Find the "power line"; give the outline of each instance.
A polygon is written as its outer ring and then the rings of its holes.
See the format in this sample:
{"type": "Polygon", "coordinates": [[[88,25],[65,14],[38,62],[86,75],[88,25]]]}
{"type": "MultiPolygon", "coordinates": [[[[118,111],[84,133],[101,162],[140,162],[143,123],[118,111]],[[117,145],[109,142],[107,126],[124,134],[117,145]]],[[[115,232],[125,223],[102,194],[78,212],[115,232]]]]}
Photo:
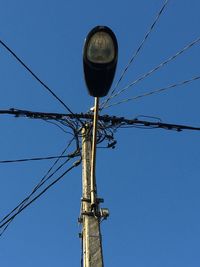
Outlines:
{"type": "Polygon", "coordinates": [[[55,98],[66,108],[69,113],[73,114],[73,113],[69,107],[54,93],[52,89],[43,82],[29,67],[16,55],[17,54],[13,52],[2,40],[0,40],[0,44],[8,51],[12,54],[17,61],[34,77],[47,91],[49,91],[50,94],[55,98]]]}
{"type": "MultiPolygon", "coordinates": [[[[72,153],[68,159],[62,163],[51,175],[50,173],[56,165],[60,159],[60,157],[56,159],[56,160],[53,164],[49,169],[47,172],[40,181],[34,188],[30,194],[23,200],[10,212],[5,216],[4,217],[0,222],[1,223],[7,219],[12,213],[18,209],[21,210],[19,209],[23,208],[24,204],[28,202],[28,201],[36,192],[41,186],[45,183],[57,172],[73,157],[77,156],[79,154],[75,153],[78,152],[77,150],[76,152],[72,153]]],[[[75,138],[73,138],[68,144],[68,146],[62,151],[61,156],[63,155],[71,144],[72,142],[75,138]]]]}
{"type": "MultiPolygon", "coordinates": [[[[182,131],[183,130],[196,130],[200,131],[200,127],[196,127],[183,125],[173,124],[164,123],[160,121],[155,122],[143,120],[139,120],[138,118],[132,119],[127,119],[123,117],[120,117],[104,115],[99,117],[101,123],[102,133],[100,134],[106,135],[99,138],[99,142],[102,142],[106,138],[109,140],[114,140],[112,134],[114,133],[109,133],[113,127],[114,130],[121,128],[128,128],[132,127],[143,128],[160,128],[170,130],[182,131]]],[[[0,221],[0,228],[3,228],[3,232],[1,234],[4,232],[15,217],[18,214],[40,196],[42,194],[39,194],[30,201],[29,200],[41,186],[45,183],[59,170],[63,167],[70,158],[74,156],[74,157],[79,155],[79,143],[77,140],[77,150],[69,155],[67,160],[58,167],[53,173],[49,175],[49,174],[58,161],[62,156],[66,150],[66,149],[62,152],[61,156],[57,158],[57,159],[53,165],[33,190],[29,196],[27,197],[16,207],[0,221]]],[[[47,115],[47,113],[43,113],[33,112],[27,111],[28,116],[32,118],[40,118],[47,115]]],[[[89,114],[77,114],[77,118],[78,117],[91,120],[93,115],[89,114]]],[[[69,143],[68,146],[69,148],[71,142],[78,137],[75,135],[69,143]]],[[[2,110],[4,111],[0,111],[1,114],[6,114],[6,110],[2,110]]],[[[45,192],[49,187],[48,185],[41,193],[45,192]]],[[[62,118],[61,114],[57,114],[60,120],[62,118]]],[[[22,111],[23,116],[25,117],[26,111],[22,111]]],[[[15,116],[16,110],[13,109],[12,111],[15,116]]],[[[12,114],[10,109],[7,114],[12,114]]],[[[20,115],[19,109],[16,114],[20,115]]],[[[52,115],[55,120],[55,113],[52,115]]],[[[55,183],[55,181],[50,184],[50,186],[55,183]]],[[[69,115],[64,114],[65,118],[69,115]]],[[[72,116],[71,114],[68,116],[72,116]]],[[[64,173],[62,176],[63,177],[64,173]]]]}
{"type": "MultiPolygon", "coordinates": [[[[73,135],[73,134],[67,131],[62,127],[58,124],[58,123],[47,120],[44,119],[45,122],[51,124],[55,126],[61,130],[65,133],[68,134],[73,135]]],[[[58,122],[59,122],[59,121],[58,120],[58,122]]]]}
{"type": "Polygon", "coordinates": [[[176,124],[172,124],[160,122],[151,122],[139,120],[135,119],[137,120],[125,120],[127,121],[121,124],[121,128],[124,128],[124,126],[131,126],[136,127],[141,126],[157,128],[161,128],[167,130],[174,130],[178,132],[182,131],[183,130],[193,130],[200,131],[200,127],[196,127],[184,125],[176,124]]]}
{"type": "Polygon", "coordinates": [[[1,223],[7,219],[10,215],[18,209],[19,211],[22,207],[23,209],[24,204],[28,202],[28,201],[41,186],[45,183],[55,174],[70,160],[68,159],[58,167],[53,173],[48,176],[47,176],[52,169],[52,167],[49,169],[47,173],[41,180],[34,188],[30,194],[23,200],[14,208],[6,215],[0,220],[0,224],[1,223]]]}
{"type": "Polygon", "coordinates": [[[135,80],[128,85],[123,88],[113,95],[112,95],[103,103],[102,108],[103,109],[105,107],[109,100],[113,99],[113,98],[118,96],[125,91],[131,87],[135,86],[137,83],[143,80],[158,70],[166,65],[170,62],[175,59],[182,54],[195,45],[200,42],[200,37],[198,37],[198,38],[186,45],[183,49],[179,51],[175,54],[170,57],[166,60],[161,63],[152,69],[135,80]]]}
{"type": "MultiPolygon", "coordinates": [[[[48,180],[61,168],[70,160],[68,159],[62,164],[50,175],[49,174],[58,162],[59,159],[57,159],[49,169],[40,181],[34,188],[29,195],[16,206],[9,214],[4,217],[3,218],[0,222],[0,223],[2,222],[9,216],[25,202],[28,201],[33,194],[48,180]]],[[[66,149],[61,153],[63,154],[66,149]]]]}
{"type": "MultiPolygon", "coordinates": [[[[120,128],[122,123],[124,124],[131,125],[129,124],[134,125],[155,126],[156,124],[160,128],[168,129],[169,130],[176,126],[178,131],[181,127],[182,130],[188,129],[186,130],[199,130],[200,128],[191,126],[174,124],[168,124],[164,123],[162,124],[158,122],[152,122],[144,120],[134,119],[129,119],[122,117],[113,116],[107,115],[100,115],[99,118],[99,122],[105,123],[101,126],[108,130],[113,128],[116,129],[120,128]],[[166,127],[167,124],[170,127],[166,127]]],[[[85,123],[92,120],[93,118],[93,114],[87,113],[82,113],[78,114],[78,113],[72,115],[72,114],[47,113],[22,110],[13,109],[10,109],[6,110],[0,110],[0,114],[7,114],[14,115],[18,117],[21,116],[30,118],[35,119],[43,119],[44,117],[52,120],[56,120],[56,118],[64,121],[68,118],[74,119],[79,118],[85,120],[85,123]]]]}
{"type": "MultiPolygon", "coordinates": [[[[43,178],[37,186],[35,186],[35,187],[31,193],[23,200],[12,210],[3,218],[0,222],[1,223],[7,219],[9,217],[17,210],[18,210],[18,212],[23,209],[23,208],[25,205],[29,200],[37,191],[40,187],[50,179],[54,174],[58,172],[58,170],[64,166],[69,160],[68,158],[67,160],[58,167],[51,175],[47,176],[45,174],[46,179],[44,181],[43,178]]],[[[1,236],[12,222],[14,218],[13,219],[9,221],[7,225],[5,227],[0,235],[1,236]]],[[[48,170],[47,174],[49,172],[48,170]]]]}
{"type": "Polygon", "coordinates": [[[133,62],[139,53],[142,49],[145,43],[156,25],[160,18],[167,5],[169,1],[170,0],[166,0],[161,8],[158,13],[154,21],[151,25],[149,29],[141,43],[135,52],[125,68],[122,73],[116,84],[109,97],[101,104],[101,108],[103,108],[106,103],[112,98],[112,96],[116,90],[120,83],[123,78],[128,70],[130,66],[133,62]]]}
{"type": "Polygon", "coordinates": [[[49,160],[55,159],[70,158],[73,156],[71,155],[66,155],[61,156],[56,156],[40,157],[27,158],[21,159],[5,160],[0,160],[0,164],[13,163],[25,162],[34,161],[49,160]]]}
{"type": "Polygon", "coordinates": [[[31,204],[34,202],[41,196],[49,189],[55,184],[59,181],[70,171],[74,168],[78,166],[81,162],[81,159],[80,159],[75,162],[74,162],[72,166],[70,167],[61,175],[51,183],[35,197],[28,203],[25,205],[13,215],[9,218],[3,223],[0,225],[0,229],[1,228],[6,227],[6,228],[4,228],[1,234],[0,235],[1,236],[3,234],[4,230],[5,229],[8,228],[5,226],[11,221],[19,214],[31,204]]]}
{"type": "Polygon", "coordinates": [[[200,79],[200,76],[198,76],[191,78],[192,79],[182,81],[165,87],[148,92],[145,93],[140,95],[125,99],[122,100],[118,102],[116,102],[110,105],[105,106],[104,108],[108,108],[112,106],[115,106],[120,104],[130,102],[128,101],[136,100],[140,98],[141,98],[155,94],[163,92],[173,88],[185,85],[192,82],[200,79]]]}

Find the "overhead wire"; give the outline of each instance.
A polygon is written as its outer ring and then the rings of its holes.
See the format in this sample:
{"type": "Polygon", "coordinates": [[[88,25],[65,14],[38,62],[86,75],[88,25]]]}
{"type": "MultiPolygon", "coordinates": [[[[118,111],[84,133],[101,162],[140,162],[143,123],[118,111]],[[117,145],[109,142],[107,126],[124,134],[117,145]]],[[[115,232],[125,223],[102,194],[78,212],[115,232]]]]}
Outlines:
{"type": "MultiPolygon", "coordinates": [[[[18,214],[22,209],[23,211],[23,208],[30,199],[45,182],[46,184],[47,180],[48,180],[55,174],[64,166],[66,165],[66,163],[71,159],[69,159],[67,160],[58,167],[52,174],[48,176],[46,180],[41,183],[38,187],[37,189],[35,186],[35,190],[27,197],[16,206],[18,207],[16,207],[0,221],[0,223],[2,223],[8,218],[17,210],[19,211],[15,212],[18,214]]],[[[1,236],[5,231],[13,220],[15,216],[13,218],[13,215],[11,220],[9,220],[9,221],[5,227],[0,235],[1,236]]]]}
{"type": "Polygon", "coordinates": [[[188,44],[182,49],[170,57],[166,60],[161,63],[149,71],[142,75],[138,78],[120,90],[113,95],[109,97],[108,101],[107,101],[103,104],[102,109],[105,108],[106,104],[109,101],[114,98],[118,96],[125,91],[131,87],[135,86],[137,83],[143,80],[149,76],[150,75],[157,71],[161,68],[168,64],[170,62],[175,59],[182,54],[191,48],[195,45],[200,42],[200,36],[193,41],[188,44]]]}
{"type": "MultiPolygon", "coordinates": [[[[11,211],[0,221],[1,224],[4,221],[10,216],[17,210],[19,211],[23,209],[23,208],[29,200],[42,185],[47,182],[48,179],[49,180],[56,172],[57,174],[57,171],[65,165],[70,159],[67,160],[56,169],[52,174],[47,177],[47,179],[43,181],[40,185],[35,187],[33,191],[23,200],[11,211]]],[[[0,234],[0,236],[5,232],[8,227],[12,222],[14,218],[13,216],[13,219],[9,221],[3,230],[0,234]]]]}
{"type": "Polygon", "coordinates": [[[192,82],[200,79],[200,76],[197,76],[187,80],[181,81],[177,83],[172,84],[168,86],[164,87],[148,92],[145,93],[140,95],[128,98],[122,100],[106,106],[103,108],[108,108],[114,106],[129,102],[129,101],[136,100],[140,98],[141,98],[155,94],[163,92],[173,88],[182,86],[192,82]]]}
{"type": "MultiPolygon", "coordinates": [[[[11,211],[11,213],[16,210],[19,206],[30,198],[44,183],[46,181],[54,175],[55,173],[56,172],[61,168],[59,167],[54,171],[52,175],[48,176],[49,174],[53,169],[56,165],[60,159],[64,154],[71,144],[73,142],[74,138],[71,140],[70,141],[67,146],[62,152],[59,158],[56,159],[56,160],[51,166],[46,173],[39,182],[34,188],[28,196],[22,201],[21,202],[16,208],[11,211]]],[[[1,221],[0,219],[0,223],[7,217],[6,215],[1,221]]],[[[70,158],[68,156],[67,162],[70,158]]],[[[62,164],[61,167],[63,166],[62,164]]]]}
{"type": "MultiPolygon", "coordinates": [[[[126,117],[111,116],[104,114],[106,115],[100,115],[99,118],[99,127],[102,131],[101,132],[106,135],[106,140],[110,141],[112,138],[116,130],[121,127],[121,123],[130,124],[137,124],[139,123],[146,126],[151,125],[155,126],[155,123],[150,121],[141,120],[135,119],[137,118],[132,119],[124,118],[126,117]],[[104,127],[105,131],[100,128],[104,127]]],[[[70,115],[71,114],[47,113],[37,112],[12,109],[13,110],[7,109],[9,110],[0,110],[0,114],[9,114],[14,115],[18,117],[27,117],[33,119],[43,119],[44,117],[48,117],[48,119],[56,120],[56,118],[62,119],[63,124],[66,118],[70,117],[72,121],[72,119],[78,117],[84,120],[84,124],[88,124],[89,122],[90,128],[91,129],[92,129],[92,125],[91,120],[93,119],[93,115],[91,114],[85,113],[75,114],[75,117],[70,115]]],[[[200,129],[199,127],[169,124],[164,123],[156,122],[159,127],[164,126],[163,128],[167,129],[173,127],[177,127],[177,129],[198,130],[200,129]]],[[[74,135],[77,147],[80,153],[81,149],[81,148],[79,139],[82,138],[81,129],[79,128],[80,129],[75,129],[73,130],[77,131],[74,135]]],[[[191,80],[199,78],[195,77],[191,80]]],[[[184,81],[181,83],[185,83],[188,81],[184,81]]],[[[104,140],[104,137],[100,138],[104,140]]]]}
{"type": "Polygon", "coordinates": [[[133,55],[129,61],[127,65],[122,72],[122,73],[116,84],[111,92],[109,97],[100,105],[101,109],[103,109],[104,105],[108,104],[107,103],[112,97],[117,88],[124,77],[129,68],[138,55],[139,53],[142,49],[145,43],[152,32],[154,28],[159,20],[163,12],[167,6],[167,5],[169,2],[169,0],[165,0],[161,8],[156,16],[155,20],[153,22],[150,27],[139,46],[136,50],[133,55]]]}
{"type": "MultiPolygon", "coordinates": [[[[45,183],[57,172],[72,158],[76,156],[78,156],[77,150],[73,153],[68,155],[68,159],[58,167],[57,168],[54,172],[50,174],[50,173],[56,165],[60,159],[61,158],[57,158],[56,160],[47,172],[40,181],[34,188],[30,194],[23,200],[12,210],[5,216],[0,220],[0,224],[1,223],[7,219],[12,213],[18,209],[19,210],[22,208],[43,184],[45,183]]],[[[63,151],[61,154],[61,156],[63,155],[71,144],[72,142],[75,138],[72,138],[68,144],[68,145],[63,151]]]]}
{"type": "Polygon", "coordinates": [[[67,155],[63,155],[61,156],[55,156],[39,157],[25,158],[21,159],[5,160],[0,160],[0,164],[13,163],[27,162],[32,161],[50,160],[55,159],[70,158],[71,158],[70,154],[69,156],[67,155]]]}
{"type": "Polygon", "coordinates": [[[14,218],[30,205],[34,202],[48,190],[55,184],[59,181],[70,171],[74,168],[78,166],[81,162],[81,159],[80,159],[75,162],[74,162],[72,166],[70,167],[56,179],[51,183],[36,196],[29,202],[26,204],[19,210],[13,215],[5,221],[0,225],[0,229],[4,227],[5,227],[2,232],[1,233],[0,235],[1,237],[5,230],[4,229],[7,229],[7,225],[11,220],[12,222],[14,218]]]}
{"type": "MultiPolygon", "coordinates": [[[[74,115],[74,114],[70,108],[56,95],[50,87],[46,84],[31,70],[17,55],[13,50],[9,48],[7,44],[1,40],[0,39],[0,44],[17,60],[33,77],[50,93],[61,105],[70,113],[74,115]]],[[[81,120],[80,121],[82,124],[81,120]]]]}
{"type": "Polygon", "coordinates": [[[160,127],[158,126],[146,126],[142,125],[144,126],[140,125],[142,126],[136,125],[125,125],[123,126],[122,124],[120,128],[123,129],[135,128],[139,129],[143,129],[147,130],[156,129],[160,127]]]}
{"type": "Polygon", "coordinates": [[[73,134],[67,131],[57,123],[49,120],[47,119],[43,119],[43,121],[44,121],[55,126],[61,130],[65,133],[68,134],[73,135],[73,134]]]}
{"type": "Polygon", "coordinates": [[[40,187],[45,183],[56,173],[71,159],[68,159],[58,167],[53,173],[48,176],[44,175],[46,176],[45,178],[47,179],[42,179],[39,184],[37,184],[29,195],[23,200],[12,210],[5,216],[0,220],[0,224],[1,223],[7,219],[10,215],[18,209],[19,211],[22,208],[40,187]]]}
{"type": "MultiPolygon", "coordinates": [[[[165,1],[165,2],[156,19],[152,25],[149,31],[146,35],[141,44],[138,48],[126,67],[117,83],[116,87],[114,89],[111,94],[112,97],[108,98],[104,104],[103,108],[107,108],[111,106],[120,104],[128,101],[146,96],[166,90],[174,87],[183,85],[196,80],[200,79],[200,75],[189,80],[184,81],[177,84],[170,85],[170,86],[152,91],[142,95],[137,96],[134,98],[125,99],[120,102],[110,105],[106,106],[106,105],[110,99],[118,95],[123,92],[122,90],[117,94],[113,95],[128,69],[141,50],[146,40],[150,34],[162,13],[169,1],[169,0],[165,1]]],[[[35,201],[42,195],[51,187],[66,175],[70,171],[75,167],[79,165],[81,161],[81,159],[74,163],[71,167],[50,184],[35,197],[29,202],[25,202],[26,198],[21,204],[21,208],[13,215],[9,219],[7,215],[4,220],[0,221],[0,223],[2,222],[4,223],[0,225],[0,229],[4,227],[3,232],[7,229],[8,225],[14,218],[26,208],[35,201]]],[[[57,97],[50,88],[45,85],[23,62],[10,50],[9,51],[39,82],[55,97],[56,97],[59,102],[72,114],[74,114],[65,104],[62,100],[57,97]]],[[[72,157],[68,155],[69,156],[62,156],[41,158],[21,159],[11,161],[0,161],[0,163],[6,163],[38,160],[53,159],[57,158],[58,160],[62,158],[68,158],[67,161],[72,157]]],[[[106,129],[102,129],[99,134],[103,136],[103,138],[106,134],[106,129]]],[[[155,71],[160,68],[160,67],[148,73],[144,78],[145,78],[149,75],[155,71]]],[[[51,122],[50,123],[54,124],[60,128],[65,132],[67,132],[63,128],[55,123],[51,122]]],[[[52,177],[58,170],[58,168],[52,175],[47,178],[52,177]]],[[[162,67],[170,61],[164,62],[162,67]]],[[[41,185],[35,187],[36,191],[41,185]]],[[[131,86],[134,86],[131,83],[127,89],[131,86]]],[[[184,51],[175,56],[177,56],[184,52],[184,51]]],[[[140,126],[131,126],[136,127],[140,128],[140,126]]],[[[64,166],[64,163],[60,165],[60,166],[64,166]]],[[[100,138],[99,138],[99,140],[105,140],[100,138]]],[[[44,179],[41,184],[43,185],[44,179]]],[[[4,47],[8,48],[4,44],[4,47]]],[[[2,40],[0,42],[2,45],[2,40]]],[[[14,211],[17,209],[13,210],[14,211]]]]}
{"type": "Polygon", "coordinates": [[[139,119],[144,118],[142,119],[147,118],[155,121],[162,122],[162,119],[159,117],[152,116],[146,115],[138,115],[134,118],[137,119],[139,119]]]}

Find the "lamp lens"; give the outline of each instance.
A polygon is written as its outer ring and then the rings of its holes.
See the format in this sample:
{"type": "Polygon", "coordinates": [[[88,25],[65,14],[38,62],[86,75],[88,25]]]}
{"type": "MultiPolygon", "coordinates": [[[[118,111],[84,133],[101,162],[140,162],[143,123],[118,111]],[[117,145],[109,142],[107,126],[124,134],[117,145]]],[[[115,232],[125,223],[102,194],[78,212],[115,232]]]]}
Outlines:
{"type": "Polygon", "coordinates": [[[103,31],[101,31],[94,34],[89,41],[87,51],[87,56],[88,60],[94,63],[98,63],[103,64],[111,62],[114,59],[115,55],[115,49],[113,41],[109,34],[103,31]]]}

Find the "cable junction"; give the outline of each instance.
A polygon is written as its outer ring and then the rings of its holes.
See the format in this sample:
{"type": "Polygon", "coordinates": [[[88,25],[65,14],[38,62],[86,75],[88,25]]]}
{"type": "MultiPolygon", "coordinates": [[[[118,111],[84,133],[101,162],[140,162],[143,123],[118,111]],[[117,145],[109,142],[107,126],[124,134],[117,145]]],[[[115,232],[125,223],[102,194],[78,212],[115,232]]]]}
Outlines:
{"type": "MultiPolygon", "coordinates": [[[[17,118],[23,117],[31,119],[38,119],[58,122],[67,127],[71,128],[74,134],[71,140],[60,156],[56,157],[50,156],[52,157],[40,158],[42,157],[0,161],[0,163],[22,162],[27,161],[36,160],[51,159],[56,158],[56,160],[52,166],[38,184],[34,188],[30,194],[22,201],[0,221],[0,230],[1,228],[0,236],[4,233],[14,218],[37,199],[62,178],[72,169],[80,164],[81,159],[77,161],[61,175],[57,178],[53,177],[71,158],[79,156],[81,151],[80,142],[81,135],[80,130],[83,126],[82,125],[90,125],[90,130],[92,135],[93,122],[93,114],[89,113],[64,114],[56,113],[35,112],[27,110],[23,110],[12,108],[5,110],[0,110],[0,115],[13,115],[17,118]],[[72,153],[65,156],[64,154],[74,140],[76,143],[76,150],[72,153]],[[53,179],[53,181],[37,194],[37,192],[48,180],[53,179]],[[53,169],[60,159],[66,158],[66,160],[53,171],[53,169]],[[81,119],[81,124],[79,122],[81,119]]],[[[105,115],[99,116],[98,125],[97,138],[96,142],[99,144],[106,140],[108,141],[107,148],[114,148],[117,142],[114,138],[114,134],[118,129],[129,128],[133,127],[138,128],[152,129],[157,128],[168,130],[180,131],[185,130],[191,130],[200,131],[200,127],[197,127],[185,125],[164,123],[158,118],[147,116],[143,116],[141,115],[135,118],[131,119],[120,117],[105,115]],[[147,118],[150,120],[142,120],[138,118],[147,118]]]]}
{"type": "MultiPolygon", "coordinates": [[[[140,120],[136,118],[132,119],[128,119],[123,117],[112,116],[106,115],[100,115],[99,118],[100,130],[112,128],[118,128],[126,126],[139,126],[152,127],[162,128],[168,130],[175,130],[179,131],[184,130],[195,130],[199,131],[200,127],[185,125],[174,124],[159,122],[155,122],[144,120],[140,120]]],[[[89,113],[85,113],[66,114],[56,113],[36,112],[30,111],[11,108],[11,109],[4,110],[0,110],[0,115],[13,115],[17,117],[25,117],[33,119],[40,119],[57,120],[55,121],[60,120],[64,122],[68,120],[72,120],[82,119],[85,123],[93,120],[93,114],[89,113]]]]}

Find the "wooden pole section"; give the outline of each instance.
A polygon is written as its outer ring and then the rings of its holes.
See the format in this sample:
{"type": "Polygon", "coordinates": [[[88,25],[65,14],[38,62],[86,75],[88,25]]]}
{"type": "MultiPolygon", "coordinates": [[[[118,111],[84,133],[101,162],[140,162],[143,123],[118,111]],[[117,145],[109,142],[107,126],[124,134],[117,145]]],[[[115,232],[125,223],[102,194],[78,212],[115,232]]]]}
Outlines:
{"type": "Polygon", "coordinates": [[[92,159],[91,150],[91,136],[90,129],[87,124],[82,130],[82,188],[83,192],[81,214],[82,230],[83,252],[83,267],[103,267],[103,262],[102,247],[100,227],[100,220],[101,216],[96,214],[97,210],[99,215],[99,203],[97,199],[96,213],[92,208],[91,203],[91,157],[92,159]]]}

